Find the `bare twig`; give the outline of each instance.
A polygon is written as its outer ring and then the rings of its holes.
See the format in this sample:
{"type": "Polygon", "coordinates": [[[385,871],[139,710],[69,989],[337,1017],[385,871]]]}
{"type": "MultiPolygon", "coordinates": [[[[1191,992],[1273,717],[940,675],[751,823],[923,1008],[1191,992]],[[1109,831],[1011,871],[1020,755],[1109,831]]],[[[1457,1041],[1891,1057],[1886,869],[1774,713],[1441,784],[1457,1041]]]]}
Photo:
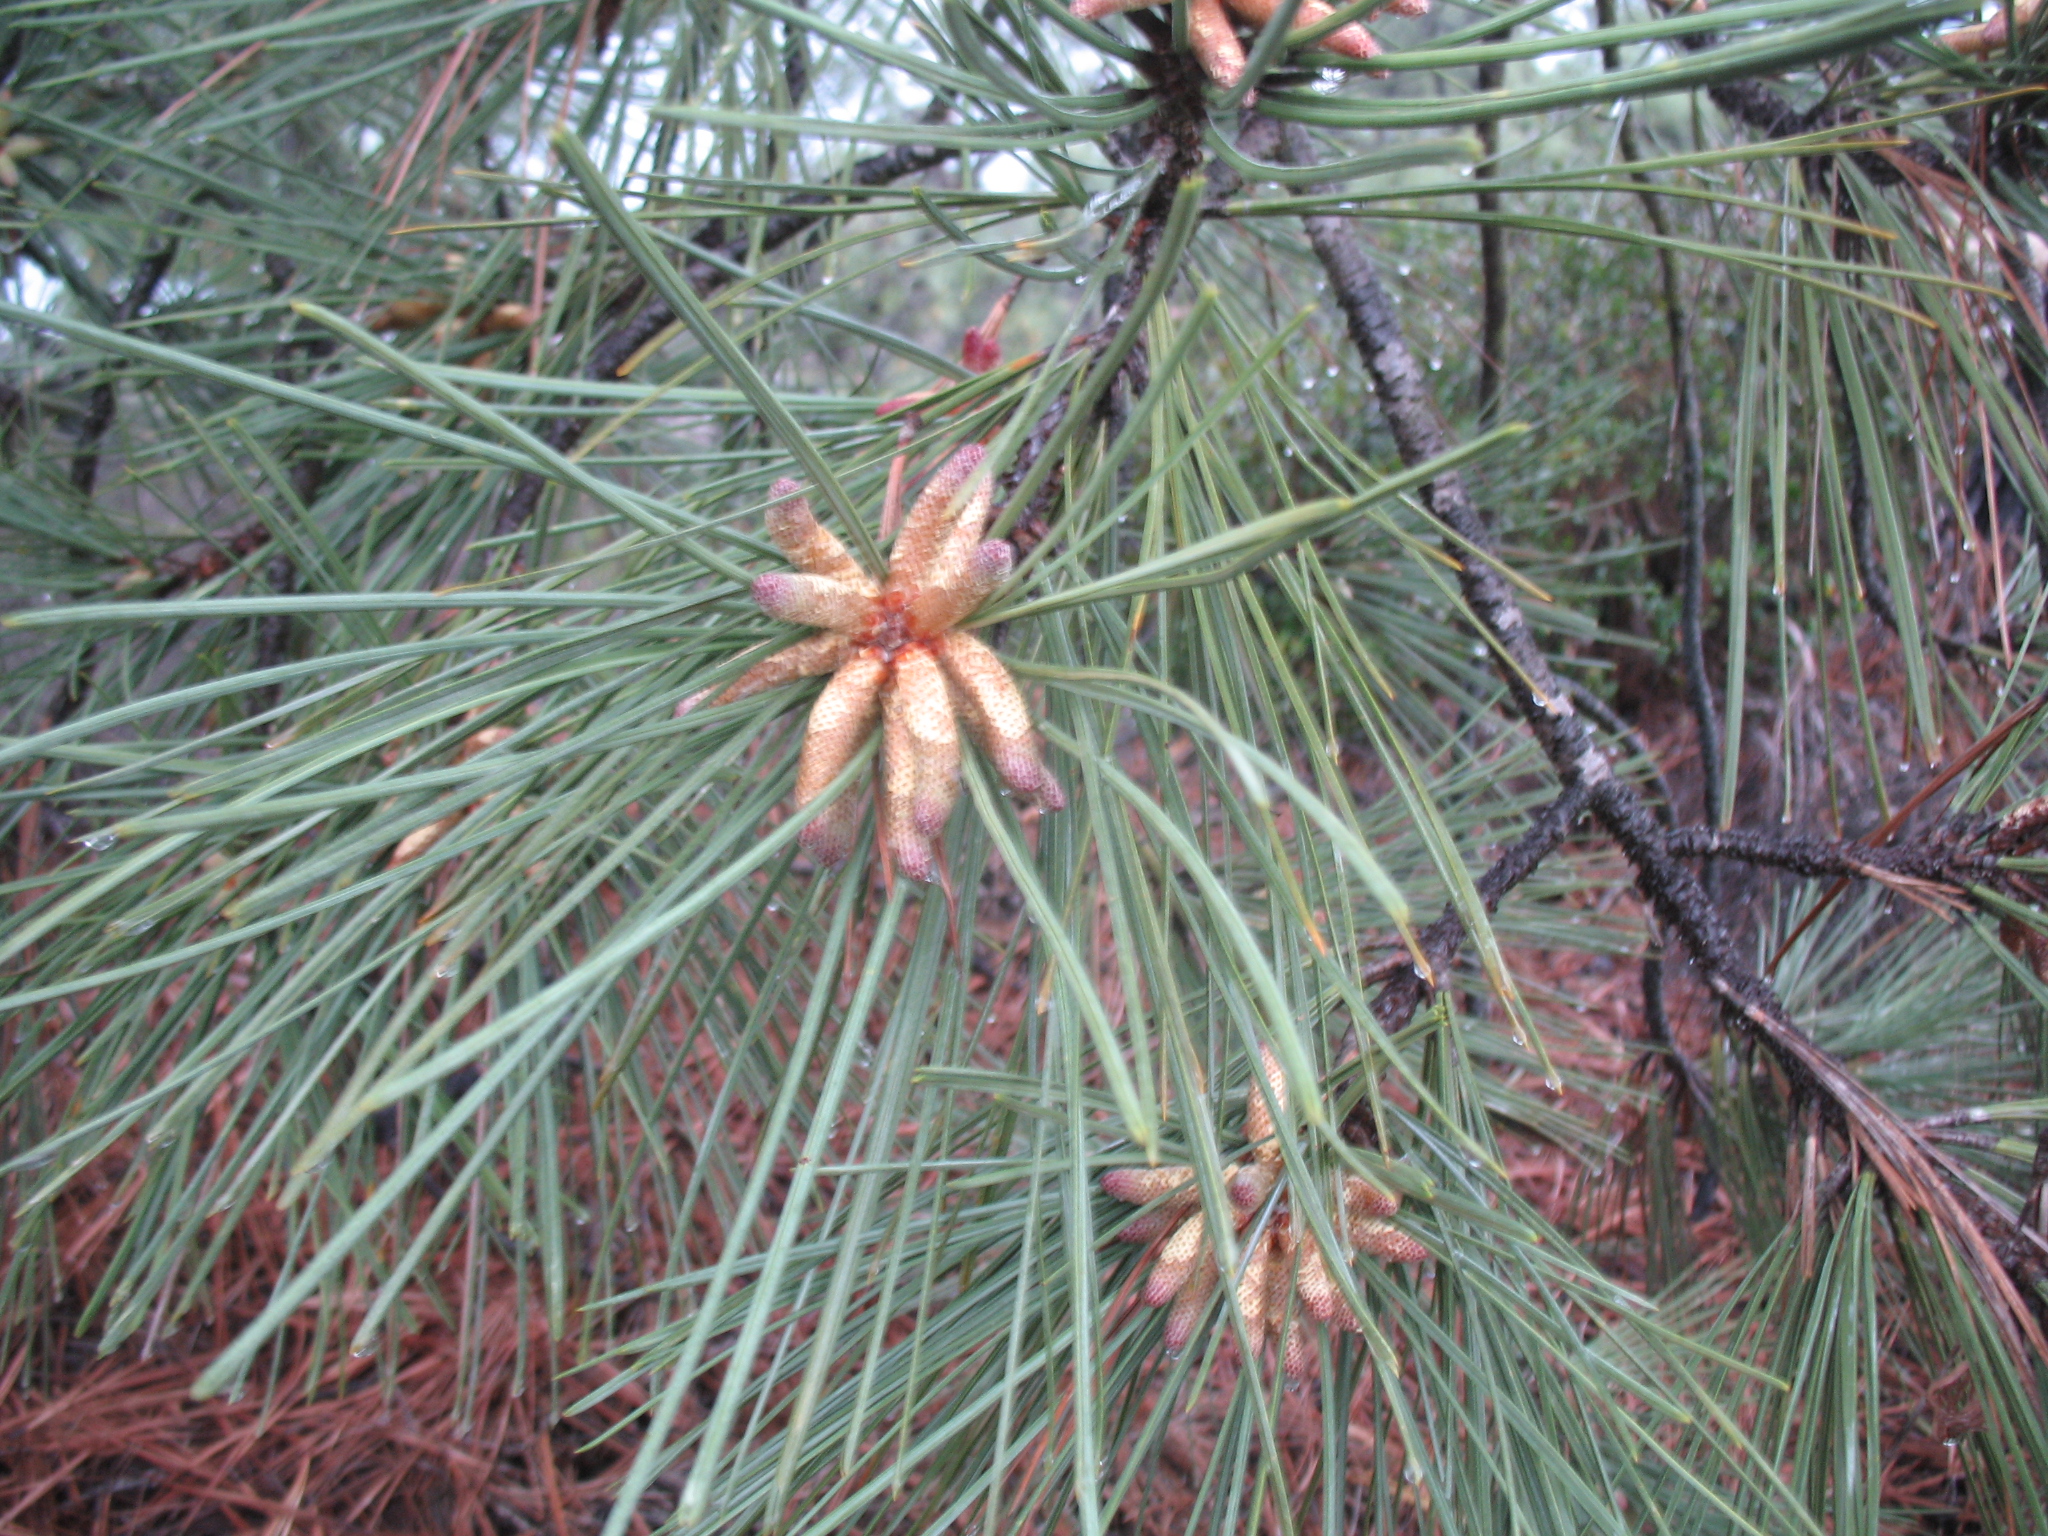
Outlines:
{"type": "MultiPolygon", "coordinates": [[[[1503,229],[1489,218],[1482,218],[1479,229],[1482,284],[1482,327],[1477,394],[1477,417],[1482,428],[1491,427],[1497,419],[1505,376],[1506,342],[1509,310],[1503,229]]],[[[1474,169],[1476,205],[1483,216],[1499,212],[1501,195],[1485,183],[1498,176],[1499,119],[1487,116],[1476,125],[1481,145],[1481,159],[1474,169]]],[[[1505,63],[1490,59],[1477,67],[1477,90],[1482,93],[1500,89],[1504,82],[1505,63]]],[[[1505,28],[1489,35],[1487,42],[1506,42],[1513,29],[1505,28]]]]}
{"type": "MultiPolygon", "coordinates": [[[[71,484],[81,495],[90,496],[96,487],[99,472],[100,444],[116,415],[117,395],[115,376],[124,366],[118,361],[105,364],[102,379],[91,390],[70,467],[71,484]]],[[[160,247],[141,260],[114,317],[116,328],[134,321],[153,300],[159,286],[175,260],[179,246],[179,237],[171,234],[160,247]]]]}
{"type": "MultiPolygon", "coordinates": [[[[1900,633],[1896,601],[1877,550],[1868,487],[1860,445],[1851,445],[1846,493],[1852,560],[1868,607],[1895,636],[1900,633]]],[[[2004,650],[2003,639],[1995,616],[1980,635],[1972,637],[1936,630],[1930,622],[1922,628],[1943,653],[1955,659],[1973,659],[1976,649],[2004,650]]],[[[1839,365],[1831,366],[1831,376],[1839,380],[1839,365]]],[[[1995,528],[1992,537],[2001,536],[1995,528]]]]}
{"type": "MultiPolygon", "coordinates": [[[[1704,471],[1704,439],[1696,371],[1691,350],[1689,317],[1684,306],[1676,256],[1667,243],[1658,246],[1661,296],[1673,380],[1681,521],[1681,607],[1678,649],[1686,693],[1698,732],[1704,819],[1715,820],[1719,814],[1722,749],[1718,714],[1706,665],[1704,641],[1707,508],[1704,471]]],[[[1648,221],[1659,238],[1669,240],[1670,220],[1647,175],[1634,170],[1629,174],[1648,221]]],[[[1624,162],[1639,161],[1632,114],[1625,107],[1616,145],[1624,162]]],[[[1615,0],[1598,0],[1599,25],[1614,25],[1615,0]]],[[[1603,48],[1604,67],[1610,71],[1620,68],[1619,49],[1603,48]]],[[[1709,894],[1713,892],[1711,865],[1704,872],[1709,894]]]]}
{"type": "MultiPolygon", "coordinates": [[[[1477,889],[1488,914],[1494,912],[1507,893],[1534,874],[1544,860],[1566,839],[1587,808],[1591,793],[1582,785],[1571,785],[1533,817],[1524,834],[1507,848],[1477,881],[1477,889]]],[[[1394,1030],[1406,1026],[1427,992],[1418,970],[1404,959],[1376,1001],[1374,1010],[1385,1029],[1394,1030]]],[[[1447,904],[1440,916],[1419,937],[1421,950],[1437,978],[1447,976],[1468,933],[1454,906],[1447,904]]]]}

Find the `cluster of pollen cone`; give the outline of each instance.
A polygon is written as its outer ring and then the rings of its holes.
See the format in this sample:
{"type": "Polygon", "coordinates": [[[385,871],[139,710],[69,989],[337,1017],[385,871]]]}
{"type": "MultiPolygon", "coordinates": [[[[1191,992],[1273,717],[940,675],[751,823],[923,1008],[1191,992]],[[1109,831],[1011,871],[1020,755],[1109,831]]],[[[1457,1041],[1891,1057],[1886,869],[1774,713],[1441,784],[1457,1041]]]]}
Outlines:
{"type": "MultiPolygon", "coordinates": [[[[1285,1190],[1246,1255],[1235,1286],[1236,1302],[1254,1349],[1275,1343],[1287,1375],[1299,1381],[1312,1372],[1317,1356],[1307,1329],[1310,1322],[1361,1331],[1331,1275],[1342,1256],[1326,1256],[1306,1223],[1293,1219],[1290,1190],[1285,1190]]],[[[1147,1305],[1171,1307],[1163,1340],[1170,1351],[1185,1348],[1223,1277],[1194,1186],[1194,1170],[1186,1166],[1114,1169],[1101,1177],[1106,1193],[1134,1204],[1164,1203],[1132,1220],[1119,1235],[1128,1242],[1149,1243],[1165,1238],[1140,1296],[1147,1305]]],[[[1227,1164],[1222,1176],[1237,1230],[1243,1231],[1258,1215],[1284,1177],[1269,1101],[1253,1086],[1243,1131],[1253,1150],[1249,1160],[1227,1164]]],[[[1342,1220],[1334,1223],[1356,1249],[1392,1263],[1419,1262],[1428,1252],[1385,1219],[1399,1210],[1399,1197],[1348,1173],[1342,1177],[1342,1220]]],[[[1285,1082],[1276,1059],[1262,1048],[1262,1069],[1273,1103],[1285,1108],[1285,1082]]]]}
{"type": "MultiPolygon", "coordinates": [[[[1043,764],[1026,703],[1000,659],[979,640],[957,628],[1011,572],[1014,551],[1006,541],[983,539],[993,500],[980,445],[968,445],[948,457],[915,502],[893,546],[886,578],[874,578],[819,521],[796,481],[777,481],[768,518],[769,535],[796,570],[761,575],[752,586],[755,603],[773,618],[820,631],[754,664],[710,702],[725,704],[801,678],[831,673],[811,712],[799,765],[796,798],[800,813],[818,798],[880,727],[880,829],[883,848],[894,866],[917,880],[936,876],[935,843],[958,797],[962,722],[1008,788],[1054,810],[1064,805],[1062,792],[1043,764]]],[[[815,816],[799,836],[804,847],[822,863],[836,864],[850,855],[862,812],[861,796],[846,792],[815,816]]]]}
{"type": "MultiPolygon", "coordinates": [[[[1202,69],[1216,85],[1228,89],[1237,85],[1247,66],[1247,53],[1237,31],[1239,23],[1258,29],[1268,23],[1277,12],[1279,0],[1188,0],[1188,31],[1190,44],[1202,69]]],[[[1385,51],[1363,24],[1349,22],[1319,39],[1314,46],[1361,61],[1368,61],[1385,51]]],[[[1115,13],[1143,9],[1160,4],[1163,0],[1071,0],[1070,13],[1079,19],[1094,21],[1115,13]]],[[[1333,15],[1332,7],[1317,0],[1302,0],[1292,21],[1295,30],[1316,25],[1333,15]]],[[[1428,13],[1431,0],[1389,0],[1371,13],[1374,18],[1383,12],[1412,17],[1428,13]]]]}

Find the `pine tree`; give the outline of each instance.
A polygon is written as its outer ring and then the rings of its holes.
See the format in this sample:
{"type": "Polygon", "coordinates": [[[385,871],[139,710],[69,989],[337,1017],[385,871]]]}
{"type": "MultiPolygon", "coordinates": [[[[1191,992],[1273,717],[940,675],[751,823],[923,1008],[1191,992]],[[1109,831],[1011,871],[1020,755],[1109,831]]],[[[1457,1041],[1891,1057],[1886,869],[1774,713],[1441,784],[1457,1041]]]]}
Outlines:
{"type": "Polygon", "coordinates": [[[1803,1533],[2048,1528],[2042,769],[2048,245],[2033,8],[1967,26],[1929,0],[1571,7],[1001,0],[215,5],[21,5],[0,42],[7,375],[0,391],[5,1026],[0,1026],[0,1366],[27,1393],[60,1380],[71,1344],[189,1359],[192,1394],[345,1393],[348,1362],[448,1329],[459,1424],[535,1339],[554,1414],[611,1414],[608,1536],[632,1529],[1803,1533]],[[228,1282],[268,1242],[262,1295],[228,1282]]]}

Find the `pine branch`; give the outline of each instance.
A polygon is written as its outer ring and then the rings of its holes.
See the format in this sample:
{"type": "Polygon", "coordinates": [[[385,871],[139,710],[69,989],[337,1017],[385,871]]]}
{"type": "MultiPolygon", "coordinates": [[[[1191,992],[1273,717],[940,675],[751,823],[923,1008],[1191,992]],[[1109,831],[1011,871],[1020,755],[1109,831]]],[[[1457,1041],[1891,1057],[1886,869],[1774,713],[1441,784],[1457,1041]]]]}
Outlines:
{"type": "MultiPolygon", "coordinates": [[[[1154,45],[1143,65],[1153,81],[1158,105],[1138,134],[1112,141],[1112,150],[1133,167],[1153,159],[1160,166],[1135,215],[1124,228],[1130,256],[1109,290],[1103,321],[1079,341],[1093,363],[1115,344],[1150,270],[1174,200],[1183,182],[1202,169],[1202,138],[1208,121],[1201,73],[1172,47],[1171,28],[1155,16],[1135,11],[1131,19],[1154,45]]],[[[1071,383],[1047,405],[998,481],[998,499],[1010,500],[1032,479],[1033,472],[1058,435],[1073,402],[1071,383]]],[[[1048,535],[1045,513],[1059,489],[1062,474],[1057,466],[1037,483],[1009,535],[1021,554],[1028,553],[1048,535]]],[[[1119,388],[1142,389],[1145,365],[1141,339],[1124,360],[1110,386],[1095,395],[1091,410],[1098,417],[1114,411],[1119,388]]],[[[1211,206],[1223,195],[1213,186],[1204,196],[1211,206]]],[[[1228,184],[1233,191],[1242,181],[1231,171],[1228,184]]],[[[1087,378],[1092,370],[1083,370],[1075,379],[1087,378]]]]}
{"type": "MultiPolygon", "coordinates": [[[[1666,1006],[1662,943],[1654,937],[1640,961],[1639,976],[1647,1032],[1679,1072],[1703,1116],[1711,1117],[1713,1102],[1697,1065],[1678,1048],[1670,1028],[1666,1006]]],[[[1574,679],[1566,683],[1577,706],[1627,745],[1644,763],[1658,799],[1651,805],[1661,825],[1668,829],[1675,823],[1676,802],[1671,788],[1643,737],[1594,692],[1574,679]]]]}
{"type": "MultiPolygon", "coordinates": [[[[2048,1282],[2048,1243],[2020,1226],[1979,1191],[1965,1169],[1929,1143],[1796,1025],[1769,984],[1745,964],[1701,884],[1671,848],[1650,809],[1618,778],[1535,640],[1509,583],[1489,563],[1462,557],[1459,580],[1469,610],[1497,651],[1497,671],[1564,787],[1585,791],[1591,811],[1634,868],[1638,888],[1693,960],[1696,976],[1718,1000],[1724,1028],[1769,1052],[1800,1096],[1821,1103],[1858,1158],[1868,1159],[1897,1209],[1931,1215],[1982,1288],[1996,1298],[2013,1343],[2022,1335],[2046,1356],[2048,1346],[2019,1287],[2048,1282]]],[[[1302,222],[1368,372],[1405,464],[1433,459],[1449,446],[1423,372],[1405,341],[1396,312],[1365,251],[1342,218],[1311,214],[1302,222]]],[[[1421,498],[1455,538],[1486,549],[1494,542],[1456,473],[1449,473],[1425,486],[1421,498]]],[[[1314,163],[1305,134],[1294,124],[1283,124],[1283,146],[1292,164],[1314,163]]]]}
{"type": "MultiPolygon", "coordinates": [[[[1758,78],[1746,77],[1712,83],[1705,90],[1710,100],[1730,120],[1765,140],[1797,137],[1856,121],[1857,108],[1830,96],[1803,112],[1758,78]]],[[[1943,156],[1932,144],[1914,143],[1896,151],[1855,151],[1849,156],[1876,185],[1893,185],[1903,178],[1887,154],[1899,154],[1925,165],[1940,165],[1943,156]]],[[[1803,155],[1803,172],[1810,188],[1822,189],[1830,162],[1839,151],[1827,150],[1803,155]]],[[[1675,41],[1687,52],[1703,52],[1718,46],[1722,38],[1712,31],[1686,33],[1675,41]]],[[[1668,13],[1679,8],[1672,0],[1658,0],[1668,13]]],[[[1958,145],[1959,151],[1968,159],[1968,145],[1958,145]]]]}
{"type": "Polygon", "coordinates": [[[1646,773],[1658,798],[1653,808],[1664,827],[1675,825],[1676,801],[1670,785],[1648,744],[1639,731],[1625,720],[1594,691],[1576,680],[1566,679],[1566,685],[1576,705],[1604,729],[1621,741],[1645,764],[1646,773]]]}

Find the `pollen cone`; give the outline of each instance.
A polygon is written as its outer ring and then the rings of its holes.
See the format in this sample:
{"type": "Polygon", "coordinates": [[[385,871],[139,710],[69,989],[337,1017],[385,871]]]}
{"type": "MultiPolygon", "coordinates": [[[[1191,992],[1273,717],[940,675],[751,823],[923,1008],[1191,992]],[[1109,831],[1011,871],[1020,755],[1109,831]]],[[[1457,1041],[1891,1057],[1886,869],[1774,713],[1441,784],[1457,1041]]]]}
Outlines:
{"type": "Polygon", "coordinates": [[[1251,1345],[1256,1348],[1261,1341],[1266,1326],[1268,1295],[1268,1275],[1272,1257],[1269,1241],[1262,1239],[1253,1246],[1237,1284],[1236,1297],[1251,1345]]]}
{"type": "Polygon", "coordinates": [[[1347,1217],[1352,1220],[1390,1216],[1398,1212],[1400,1205],[1399,1196],[1380,1190],[1361,1177],[1348,1174],[1343,1177],[1342,1188],[1347,1217]]]}
{"type": "Polygon", "coordinates": [[[771,495],[778,498],[767,512],[767,527],[771,538],[784,555],[803,572],[846,582],[872,596],[876,590],[873,581],[848,552],[838,538],[819,523],[798,481],[782,478],[771,487],[771,495]]]}
{"type": "MultiPolygon", "coordinates": [[[[832,671],[846,658],[850,643],[844,635],[828,632],[807,638],[776,652],[748,669],[713,700],[714,704],[731,703],[792,681],[832,671]]],[[[704,700],[701,692],[685,699],[678,713],[688,713],[704,700]]]]}
{"type": "Polygon", "coordinates": [[[865,797],[856,789],[849,789],[818,813],[799,834],[799,844],[821,864],[836,865],[843,862],[852,852],[858,832],[865,797]]]}
{"type": "Polygon", "coordinates": [[[1172,1231],[1198,1206],[1198,1197],[1190,1193],[1172,1198],[1156,1210],[1136,1217],[1127,1223],[1117,1234],[1119,1240],[1141,1245],[1150,1243],[1172,1231]]]}
{"type": "Polygon", "coordinates": [[[1192,1180],[1192,1170],[1186,1166],[1170,1165],[1151,1168],[1129,1167],[1112,1169],[1102,1174],[1100,1180],[1101,1188],[1115,1198],[1135,1204],[1145,1204],[1181,1189],[1192,1180]]]}
{"type": "Polygon", "coordinates": [[[1171,1165],[1154,1168],[1127,1167],[1109,1170],[1099,1180],[1104,1191],[1115,1198],[1137,1205],[1150,1205],[1164,1198],[1165,1203],[1132,1219],[1118,1233],[1120,1240],[1145,1245],[1173,1230],[1198,1204],[1198,1197],[1191,1186],[1192,1170],[1186,1166],[1171,1165]]]}
{"type": "Polygon", "coordinates": [[[996,654],[973,637],[956,631],[944,635],[939,658],[952,682],[971,731],[1005,783],[1020,794],[1034,795],[1051,810],[1065,805],[1057,783],[1043,766],[1027,706],[996,654]]]}
{"type": "Polygon", "coordinates": [[[1306,1381],[1317,1372],[1318,1360],[1303,1320],[1299,1315],[1289,1321],[1283,1353],[1283,1368],[1288,1378],[1296,1383],[1306,1381]]]}
{"type": "Polygon", "coordinates": [[[1014,552],[1009,542],[994,539],[970,548],[959,569],[938,582],[922,586],[913,599],[910,612],[914,629],[930,635],[947,629],[979,608],[993,590],[1008,578],[1014,566],[1014,552]]]}
{"type": "Polygon", "coordinates": [[[1358,1248],[1387,1262],[1398,1263],[1419,1263],[1428,1257],[1428,1252],[1419,1242],[1388,1223],[1376,1219],[1353,1222],[1350,1234],[1358,1248]]]}
{"type": "MultiPolygon", "coordinates": [[[[889,669],[877,653],[870,651],[847,660],[834,675],[813,706],[798,770],[796,801],[800,811],[826,788],[863,744],[873,728],[880,705],[880,691],[889,669]]],[[[803,844],[821,862],[838,863],[850,852],[851,828],[847,820],[828,815],[812,822],[799,837],[803,844]]],[[[842,803],[853,797],[842,795],[842,803]]]]}
{"type": "Polygon", "coordinates": [[[855,632],[865,623],[874,601],[871,587],[865,590],[841,579],[813,574],[777,571],[757,576],[752,585],[753,600],[770,617],[796,625],[844,632],[855,632]]]}
{"type": "Polygon", "coordinates": [[[1211,80],[1226,89],[1234,87],[1243,75],[1247,59],[1221,0],[1189,0],[1189,40],[1198,61],[1211,80]]]}
{"type": "Polygon", "coordinates": [[[1259,1157],[1245,1166],[1227,1170],[1226,1190],[1233,1207],[1241,1213],[1248,1214],[1258,1209],[1277,1182],[1280,1169],[1279,1159],[1259,1157]]]}
{"type": "MultiPolygon", "coordinates": [[[[1340,27],[1317,41],[1314,46],[1363,61],[1377,56],[1383,49],[1362,25],[1354,22],[1340,27]]],[[[1233,0],[1233,7],[1246,20],[1262,27],[1270,21],[1277,10],[1278,0],[1233,0]]],[[[1332,8],[1318,0],[1302,0],[1293,20],[1292,29],[1306,28],[1322,22],[1332,14],[1332,8]]],[[[1427,9],[1428,0],[1419,0],[1423,9],[1427,9]]],[[[1401,3],[1418,3],[1418,0],[1402,0],[1401,3]]]]}
{"type": "Polygon", "coordinates": [[[956,504],[964,488],[982,464],[985,450],[978,444],[969,444],[958,450],[943,463],[923,489],[907,517],[891,553],[891,587],[916,591],[926,580],[935,556],[964,510],[956,504]]]}
{"type": "Polygon", "coordinates": [[[1168,1351],[1178,1351],[1186,1346],[1220,1279],[1220,1272],[1213,1258],[1205,1253],[1197,1273],[1183,1286],[1170,1311],[1164,1333],[1163,1341],[1168,1351]]]}
{"type": "Polygon", "coordinates": [[[899,652],[895,659],[893,688],[908,736],[915,776],[910,824],[921,837],[934,838],[942,831],[957,796],[959,763],[957,728],[944,673],[929,648],[914,644],[899,652]]]}
{"type": "Polygon", "coordinates": [[[930,841],[915,828],[915,807],[919,776],[918,751],[911,732],[899,671],[896,683],[885,690],[883,698],[882,741],[882,834],[894,865],[912,879],[929,882],[936,874],[930,841]]]}
{"type": "Polygon", "coordinates": [[[1262,1092],[1257,1082],[1249,1085],[1244,1134],[1262,1160],[1278,1160],[1279,1150],[1272,1140],[1275,1130],[1273,1111],[1275,1105],[1284,1114],[1287,1102],[1287,1087],[1284,1071],[1271,1048],[1261,1043],[1259,1050],[1261,1073],[1266,1091],[1262,1092]]]}
{"type": "Polygon", "coordinates": [[[1182,1288],[1205,1253],[1203,1216],[1198,1212],[1189,1217],[1168,1239],[1140,1295],[1145,1304],[1155,1306],[1164,1304],[1182,1288]]]}
{"type": "Polygon", "coordinates": [[[1340,1294],[1333,1282],[1321,1250],[1311,1234],[1298,1244],[1300,1261],[1297,1276],[1297,1286],[1306,1314],[1321,1322],[1330,1322],[1345,1310],[1340,1294]]]}
{"type": "Polygon", "coordinates": [[[946,524],[923,576],[925,586],[952,583],[965,571],[983,537],[993,509],[993,482],[986,476],[979,476],[950,523],[946,524]]]}

